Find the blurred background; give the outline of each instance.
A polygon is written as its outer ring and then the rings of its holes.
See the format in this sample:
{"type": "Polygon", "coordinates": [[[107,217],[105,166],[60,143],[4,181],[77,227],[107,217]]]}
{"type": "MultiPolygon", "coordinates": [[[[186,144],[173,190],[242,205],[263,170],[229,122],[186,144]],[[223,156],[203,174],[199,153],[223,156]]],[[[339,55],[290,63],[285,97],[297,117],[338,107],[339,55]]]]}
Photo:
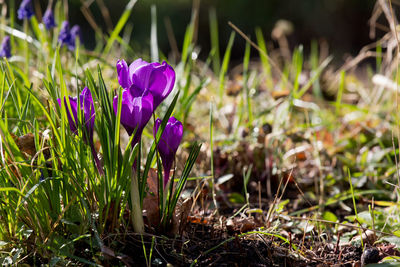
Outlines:
{"type": "MultiPolygon", "coordinates": [[[[287,36],[290,48],[300,44],[304,44],[305,54],[309,51],[311,40],[324,41],[329,45],[329,52],[335,55],[335,61],[342,61],[348,54],[355,55],[361,47],[373,41],[369,36],[369,28],[368,21],[373,11],[375,0],[288,0],[284,1],[280,0],[173,0],[138,0],[134,7],[130,20],[132,27],[132,45],[136,50],[145,51],[149,49],[149,45],[151,21],[151,6],[155,4],[157,13],[158,43],[162,52],[168,53],[171,49],[167,36],[166,21],[171,23],[178,49],[181,50],[185,30],[190,21],[193,5],[199,5],[199,17],[197,42],[201,49],[200,57],[204,58],[208,55],[210,47],[209,18],[209,11],[215,7],[218,23],[220,48],[222,53],[228,41],[231,28],[227,23],[231,21],[254,40],[254,29],[258,26],[262,29],[265,39],[272,45],[277,46],[271,35],[277,21],[282,19],[287,20],[292,27],[292,33],[287,36]]],[[[108,27],[115,26],[129,0],[93,0],[89,1],[79,0],[58,0],[68,2],[69,11],[69,19],[72,24],[79,24],[83,28],[85,45],[89,49],[95,46],[94,31],[83,15],[81,9],[82,3],[86,4],[96,20],[96,23],[106,31],[108,27]],[[110,19],[104,19],[100,6],[107,7],[110,19]]],[[[237,35],[232,53],[232,60],[238,59],[243,56],[245,41],[237,35]]],[[[35,0],[43,10],[47,7],[48,0],[35,0]]],[[[385,33],[378,31],[378,37],[385,33]]],[[[17,0],[16,6],[22,1],[17,0]]]]}

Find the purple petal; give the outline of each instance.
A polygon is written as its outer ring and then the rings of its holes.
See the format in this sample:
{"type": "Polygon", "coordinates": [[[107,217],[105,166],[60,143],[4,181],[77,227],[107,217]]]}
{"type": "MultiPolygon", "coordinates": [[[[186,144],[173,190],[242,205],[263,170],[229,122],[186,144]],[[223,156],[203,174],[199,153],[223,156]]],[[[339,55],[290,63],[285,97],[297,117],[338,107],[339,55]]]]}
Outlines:
{"type": "MultiPolygon", "coordinates": [[[[130,72],[132,83],[134,85],[134,89],[138,91],[131,93],[135,94],[142,94],[148,91],[150,78],[154,69],[154,67],[151,63],[146,65],[142,65],[136,68],[134,72],[130,72]]],[[[131,91],[133,91],[132,88],[131,91]]]]}
{"type": "Polygon", "coordinates": [[[71,29],[70,31],[71,39],[79,38],[82,43],[82,34],[81,29],[79,25],[74,25],[71,29]]]}
{"type": "Polygon", "coordinates": [[[70,37],[69,41],[67,45],[68,45],[69,50],[74,51],[76,46],[76,38],[79,38],[80,42],[82,42],[82,35],[81,30],[79,25],[75,25],[71,28],[70,33],[70,37]]]}
{"type": "MultiPolygon", "coordinates": [[[[121,111],[121,123],[124,127],[129,135],[132,135],[137,128],[134,139],[134,143],[138,141],[145,126],[151,118],[153,111],[153,98],[151,94],[146,94],[148,95],[138,97],[134,97],[131,95],[129,90],[123,90],[122,94],[121,111]]],[[[118,108],[118,96],[114,97],[113,105],[115,114],[117,114],[118,108]]]]}
{"type": "Polygon", "coordinates": [[[31,0],[23,0],[17,12],[18,14],[18,19],[22,20],[24,19],[28,19],[34,15],[33,7],[32,4],[31,0]]]}
{"type": "Polygon", "coordinates": [[[118,81],[122,88],[127,89],[131,86],[131,83],[129,77],[129,69],[127,63],[126,64],[125,60],[118,60],[117,63],[116,68],[117,66],[118,81]]]}
{"type": "Polygon", "coordinates": [[[10,38],[9,36],[5,36],[3,39],[3,40],[0,47],[0,58],[4,57],[8,58],[11,57],[11,47],[10,38]]]}
{"type": "Polygon", "coordinates": [[[156,66],[150,78],[149,85],[149,90],[154,98],[154,105],[157,106],[169,95],[173,88],[175,83],[175,72],[173,68],[164,61],[161,65],[156,66]]]}
{"type": "MultiPolygon", "coordinates": [[[[181,141],[183,133],[183,127],[182,123],[172,116],[168,121],[162,134],[157,147],[161,157],[164,170],[164,187],[169,179],[169,173],[173,163],[175,155],[181,141]]],[[[161,124],[161,120],[157,118],[153,130],[153,134],[156,138],[156,134],[161,124]]]]}
{"type": "Polygon", "coordinates": [[[172,90],[174,86],[175,80],[175,73],[172,67],[164,61],[161,65],[157,62],[146,65],[142,65],[136,69],[135,73],[130,73],[132,76],[132,82],[135,86],[135,90],[143,92],[149,91],[153,96],[154,100],[154,106],[155,108],[169,95],[172,90]]]}
{"type": "Polygon", "coordinates": [[[137,69],[141,67],[149,64],[149,63],[145,61],[140,58],[136,60],[130,64],[129,68],[129,72],[131,75],[137,71],[137,69]]]}
{"type": "Polygon", "coordinates": [[[69,23],[68,21],[64,21],[61,26],[61,29],[59,34],[58,41],[60,42],[61,46],[66,45],[68,45],[70,42],[71,37],[70,34],[70,30],[69,23]]]}
{"type": "Polygon", "coordinates": [[[80,100],[81,108],[84,112],[84,114],[85,126],[90,138],[93,136],[95,117],[95,112],[94,105],[92,97],[91,92],[86,86],[82,91],[80,95],[80,100]]]}
{"type": "MultiPolygon", "coordinates": [[[[93,135],[95,119],[95,111],[92,97],[91,92],[86,86],[79,96],[80,107],[83,113],[83,122],[81,122],[81,125],[84,125],[85,129],[83,134],[85,142],[91,144],[93,141],[93,135]]],[[[69,110],[67,100],[64,96],[64,103],[66,110],[67,117],[70,129],[73,133],[77,135],[78,121],[78,101],[77,97],[68,96],[70,108],[69,110]]],[[[61,107],[61,99],[56,99],[60,107],[61,107]]]]}
{"type": "Polygon", "coordinates": [[[54,16],[52,11],[49,7],[44,14],[42,21],[45,26],[48,30],[57,26],[55,22],[54,16]]]}
{"type": "MultiPolygon", "coordinates": [[[[70,127],[70,130],[75,134],[77,134],[77,126],[76,122],[77,120],[77,98],[75,97],[70,97],[69,95],[69,100],[71,108],[71,111],[69,110],[66,98],[64,96],[64,103],[67,115],[68,122],[70,127]],[[71,112],[72,112],[72,116],[71,117],[71,112]],[[74,118],[72,118],[73,115],[74,118]]],[[[58,98],[57,101],[60,107],[62,107],[61,99],[58,98]]]]}

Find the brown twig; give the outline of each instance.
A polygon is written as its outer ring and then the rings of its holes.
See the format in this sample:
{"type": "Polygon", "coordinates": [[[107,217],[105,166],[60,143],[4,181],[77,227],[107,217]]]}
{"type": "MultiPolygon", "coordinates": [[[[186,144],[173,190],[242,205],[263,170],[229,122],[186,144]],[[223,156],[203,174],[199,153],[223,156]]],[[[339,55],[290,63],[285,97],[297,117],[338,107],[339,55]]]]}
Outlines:
{"type": "Polygon", "coordinates": [[[251,46],[252,46],[256,49],[264,56],[269,60],[271,64],[275,69],[278,73],[281,78],[285,80],[290,87],[293,88],[293,86],[292,84],[283,73],[280,69],[277,63],[275,63],[273,59],[266,53],[256,44],[247,36],[235,25],[232,22],[228,21],[228,25],[234,29],[238,34],[248,42],[249,42],[251,46]]]}

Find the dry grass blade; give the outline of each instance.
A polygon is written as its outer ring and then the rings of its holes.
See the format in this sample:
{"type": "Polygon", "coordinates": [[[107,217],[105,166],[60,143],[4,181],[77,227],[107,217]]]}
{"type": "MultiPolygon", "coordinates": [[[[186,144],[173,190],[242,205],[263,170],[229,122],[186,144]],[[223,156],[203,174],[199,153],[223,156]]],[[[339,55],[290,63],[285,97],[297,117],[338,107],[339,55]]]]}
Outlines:
{"type": "Polygon", "coordinates": [[[269,60],[271,64],[278,73],[280,77],[281,78],[292,88],[293,88],[293,84],[288,80],[281,70],[277,63],[269,56],[256,44],[247,36],[235,25],[231,22],[229,20],[228,25],[230,26],[240,35],[256,49],[262,54],[269,60]]]}

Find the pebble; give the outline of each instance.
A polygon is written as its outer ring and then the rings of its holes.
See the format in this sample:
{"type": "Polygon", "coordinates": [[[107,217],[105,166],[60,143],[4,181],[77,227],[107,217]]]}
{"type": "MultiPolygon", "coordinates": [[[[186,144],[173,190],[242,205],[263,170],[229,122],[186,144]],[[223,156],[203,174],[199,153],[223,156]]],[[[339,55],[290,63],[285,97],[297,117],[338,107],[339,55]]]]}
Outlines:
{"type": "Polygon", "coordinates": [[[361,257],[361,266],[364,266],[371,263],[378,263],[380,260],[379,250],[377,248],[373,247],[371,248],[365,249],[361,257]]]}

